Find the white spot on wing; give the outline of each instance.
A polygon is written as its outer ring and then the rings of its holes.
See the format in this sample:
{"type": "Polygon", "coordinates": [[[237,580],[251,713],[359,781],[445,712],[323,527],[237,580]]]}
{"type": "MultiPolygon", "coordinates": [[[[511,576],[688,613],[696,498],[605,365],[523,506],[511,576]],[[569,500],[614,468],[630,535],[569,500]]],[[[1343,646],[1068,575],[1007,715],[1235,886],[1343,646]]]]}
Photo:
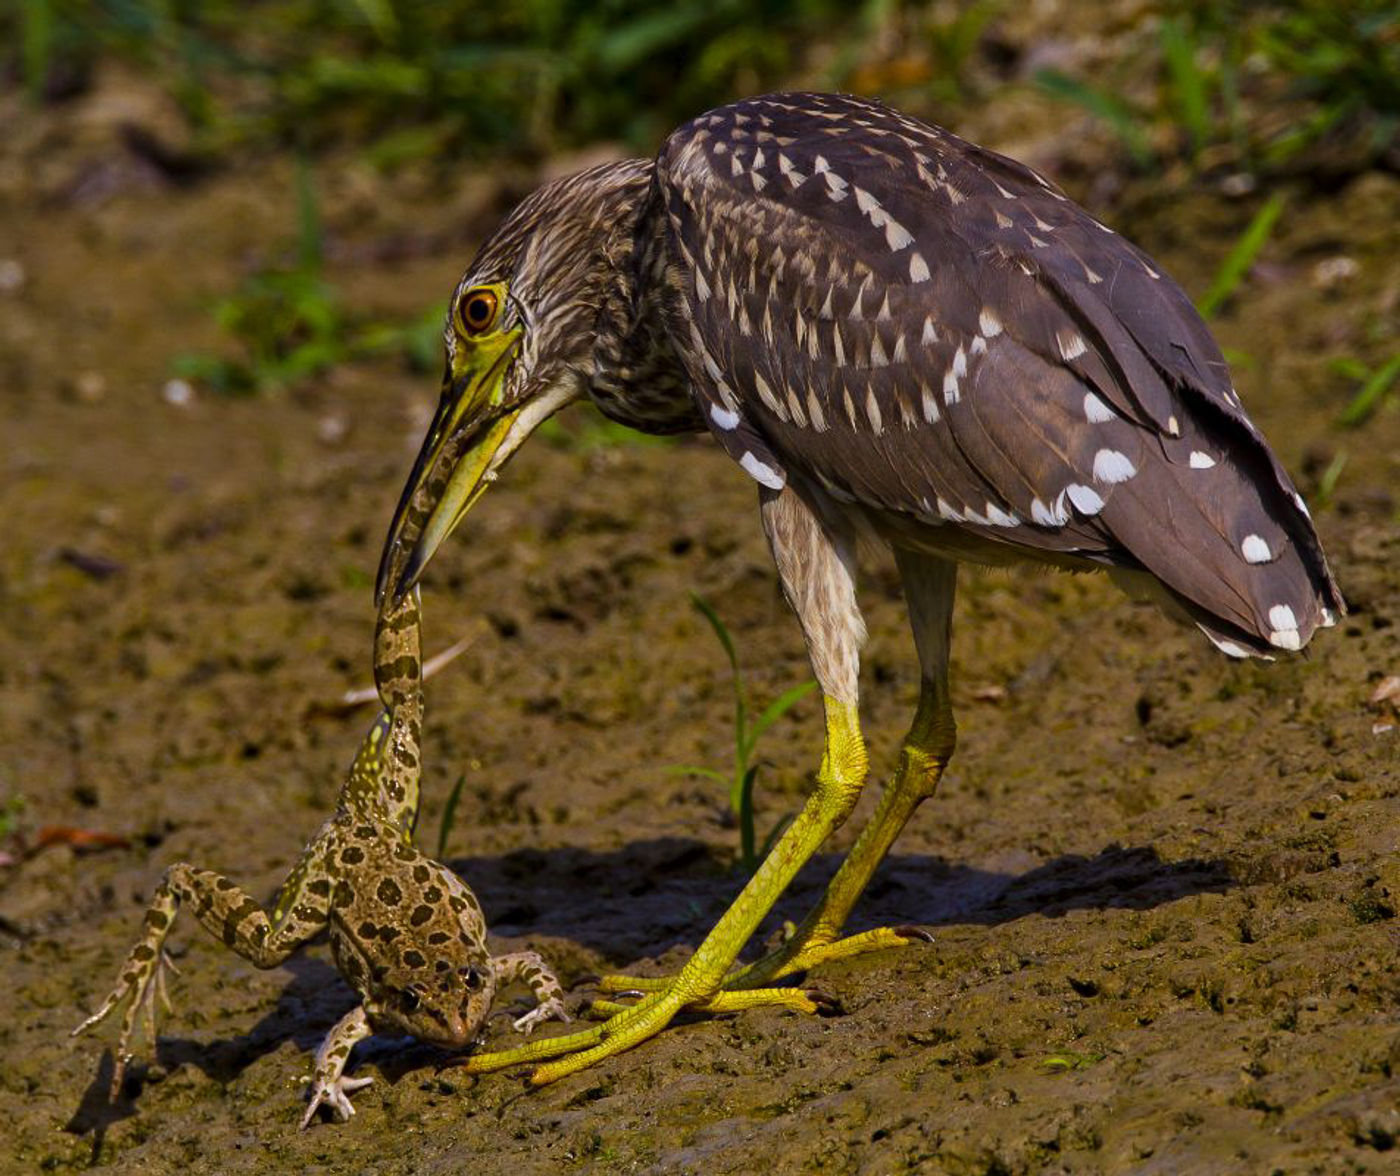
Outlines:
{"type": "Polygon", "coordinates": [[[750,451],[745,451],[740,460],[739,464],[753,479],[768,488],[775,490],[781,490],[785,484],[785,480],[782,475],[758,459],[750,451]]]}
{"type": "Polygon", "coordinates": [[[1241,551],[1244,558],[1249,564],[1258,564],[1270,562],[1273,558],[1273,554],[1267,542],[1257,534],[1250,534],[1245,537],[1241,544],[1241,551]]]}
{"type": "Polygon", "coordinates": [[[1093,477],[1101,483],[1116,484],[1129,480],[1137,473],[1137,469],[1129,458],[1120,451],[1104,448],[1096,452],[1093,465],[1093,477]]]}
{"type": "Polygon", "coordinates": [[[1307,517],[1311,517],[1309,509],[1301,495],[1295,492],[1294,497],[1295,504],[1302,513],[1307,517]]]}
{"type": "Polygon", "coordinates": [[[1096,394],[1092,392],[1087,392],[1084,397],[1083,404],[1084,415],[1090,423],[1105,423],[1114,419],[1116,415],[1110,406],[1096,394]]]}
{"type": "Polygon", "coordinates": [[[722,430],[730,431],[736,428],[739,423],[740,418],[737,412],[730,411],[713,402],[710,407],[710,415],[713,422],[722,430]]]}
{"type": "Polygon", "coordinates": [[[1197,450],[1193,450],[1189,456],[1189,464],[1190,468],[1199,470],[1210,469],[1216,465],[1215,459],[1209,454],[1203,451],[1197,450]]]}
{"type": "Polygon", "coordinates": [[[921,382],[921,395],[923,414],[926,421],[931,424],[937,423],[940,419],[940,411],[933,390],[921,382]]]}
{"type": "Polygon", "coordinates": [[[870,367],[885,367],[889,362],[881,339],[878,332],[873,335],[871,344],[870,367]]]}
{"type": "Polygon", "coordinates": [[[872,430],[877,436],[883,432],[883,425],[882,416],[878,401],[873,390],[867,392],[865,406],[872,430]]]}
{"type": "Polygon", "coordinates": [[[1032,500],[1031,507],[1032,520],[1039,525],[1058,528],[1066,524],[1069,520],[1069,514],[1064,502],[1065,497],[1062,492],[1048,507],[1039,497],[1032,500]]]}
{"type": "Polygon", "coordinates": [[[1198,626],[1216,648],[1231,658],[1246,658],[1250,656],[1249,650],[1230,640],[1218,637],[1202,626],[1198,626]]]}
{"type": "Polygon", "coordinates": [[[926,346],[936,344],[938,340],[938,337],[930,316],[926,316],[922,330],[921,339],[921,343],[926,346]]]}
{"type": "Polygon", "coordinates": [[[809,388],[807,395],[807,412],[813,429],[819,432],[826,432],[827,426],[823,409],[814,389],[809,388]]]}
{"type": "Polygon", "coordinates": [[[885,228],[887,244],[892,252],[897,252],[910,245],[914,239],[907,229],[892,218],[887,218],[885,228]]]}
{"type": "Polygon", "coordinates": [[[994,337],[1002,332],[1003,326],[999,317],[991,308],[983,307],[979,315],[979,326],[982,334],[989,339],[994,337]]]}
{"type": "Polygon", "coordinates": [[[1080,484],[1071,484],[1066,487],[1065,492],[1073,506],[1083,515],[1090,516],[1098,514],[1104,506],[1104,499],[1091,487],[1080,484]]]}
{"type": "Polygon", "coordinates": [[[1076,331],[1056,332],[1056,340],[1062,357],[1066,362],[1071,361],[1087,351],[1087,346],[1083,338],[1076,331]]]}
{"type": "Polygon", "coordinates": [[[911,282],[916,283],[924,282],[930,279],[930,271],[924,257],[916,250],[911,255],[909,266],[911,282]]]}

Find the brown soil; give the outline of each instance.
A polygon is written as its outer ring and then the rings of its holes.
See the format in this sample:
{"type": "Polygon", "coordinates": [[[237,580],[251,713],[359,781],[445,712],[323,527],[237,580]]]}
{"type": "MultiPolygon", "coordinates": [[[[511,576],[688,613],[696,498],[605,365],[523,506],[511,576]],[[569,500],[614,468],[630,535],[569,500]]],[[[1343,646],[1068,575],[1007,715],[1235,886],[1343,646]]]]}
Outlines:
{"type": "MultiPolygon", "coordinates": [[[[1,296],[0,796],[25,796],[24,828],[62,824],[127,835],[134,848],[82,854],[56,846],[0,870],[0,1104],[7,1172],[108,1167],[117,1172],[731,1172],[1164,1173],[1400,1171],[1400,1007],[1397,729],[1378,733],[1366,700],[1382,675],[1400,673],[1399,413],[1386,410],[1359,433],[1334,426],[1350,387],[1327,362],[1395,337],[1400,185],[1379,173],[1293,204],[1244,298],[1217,323],[1254,417],[1310,490],[1335,451],[1349,455],[1334,501],[1316,514],[1353,613],[1301,658],[1241,666],[1095,579],[965,572],[954,647],[962,744],[941,796],[919,813],[856,915],[859,927],[914,920],[934,927],[937,942],[822,968],[810,978],[845,1009],[822,1020],[773,1011],[686,1020],[634,1053],[528,1096],[514,1074],[462,1081],[423,1048],[375,1039],[358,1064],[375,1077],[352,1123],[296,1132],[310,1050],[352,1000],[320,947],[262,974],[183,921],[174,938],[182,969],[153,1067],[109,1108],[104,1039],[67,1034],[109,987],[161,869],[186,858],[269,895],[325,813],[370,716],[325,706],[367,677],[373,615],[367,578],[436,387],[389,365],[350,365],[296,394],[172,405],[161,396],[171,354],[218,346],[207,305],[290,234],[290,171],[268,162],[174,188],[119,146],[108,111],[158,124],[163,110],[139,83],[105,78],[92,98],[39,116],[11,104],[0,176],[0,259],[20,262],[25,280],[1,296]],[[1324,291],[1315,267],[1343,254],[1357,271],[1324,291]]],[[[487,633],[429,688],[423,835],[431,848],[448,791],[466,775],[448,856],[481,896],[501,945],[538,947],[572,984],[603,968],[674,969],[738,889],[720,788],[670,772],[680,762],[726,766],[731,744],[726,666],[687,593],[702,592],[733,628],[755,695],[766,698],[807,675],[799,635],[777,592],[747,482],[710,444],[595,447],[532,443],[435,563],[424,592],[430,650],[486,617],[487,633]]],[[[358,310],[402,317],[445,295],[503,197],[493,181],[384,181],[348,159],[322,167],[335,281],[358,310]]],[[[917,678],[893,572],[875,560],[867,577],[866,713],[877,779],[890,771],[917,678]]],[[[1112,217],[1198,292],[1251,210],[1209,193],[1166,205],[1130,194],[1112,217]]],[[[820,748],[816,706],[806,701],[765,740],[760,827],[795,808],[820,748]]],[[[871,801],[782,903],[791,918],[813,901],[871,801]]]]}

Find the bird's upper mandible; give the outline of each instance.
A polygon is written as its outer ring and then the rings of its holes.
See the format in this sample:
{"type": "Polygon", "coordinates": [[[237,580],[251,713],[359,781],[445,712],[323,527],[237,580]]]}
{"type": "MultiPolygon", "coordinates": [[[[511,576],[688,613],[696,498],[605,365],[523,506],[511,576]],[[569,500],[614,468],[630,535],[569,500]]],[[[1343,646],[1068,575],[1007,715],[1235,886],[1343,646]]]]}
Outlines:
{"type": "Polygon", "coordinates": [[[722,107],[680,128],[663,147],[656,167],[680,296],[673,333],[714,436],[757,482],[776,489],[795,476],[898,527],[922,530],[944,549],[980,558],[1031,556],[1147,569],[1232,653],[1295,647],[1340,604],[1301,500],[1242,409],[1220,351],[1184,293],[1137,248],[1099,223],[1031,169],[871,101],[835,95],[777,94],[722,107]]]}

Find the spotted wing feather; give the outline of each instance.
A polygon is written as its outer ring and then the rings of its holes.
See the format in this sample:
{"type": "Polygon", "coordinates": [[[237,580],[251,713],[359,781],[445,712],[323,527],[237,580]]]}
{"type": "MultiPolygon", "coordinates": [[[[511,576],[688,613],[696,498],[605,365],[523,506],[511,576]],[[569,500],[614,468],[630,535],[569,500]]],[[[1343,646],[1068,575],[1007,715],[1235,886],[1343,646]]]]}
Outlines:
{"type": "Polygon", "coordinates": [[[661,151],[657,174],[673,248],[673,332],[714,436],[756,479],[777,487],[795,475],[873,513],[898,540],[986,559],[1034,558],[1146,570],[1190,617],[1233,653],[1299,645],[1342,605],[1300,498],[1239,404],[1218,349],[1183,293],[1145,255],[1098,223],[1030,169],[868,101],[837,96],[779,94],[720,109],[678,130],[661,151]]]}

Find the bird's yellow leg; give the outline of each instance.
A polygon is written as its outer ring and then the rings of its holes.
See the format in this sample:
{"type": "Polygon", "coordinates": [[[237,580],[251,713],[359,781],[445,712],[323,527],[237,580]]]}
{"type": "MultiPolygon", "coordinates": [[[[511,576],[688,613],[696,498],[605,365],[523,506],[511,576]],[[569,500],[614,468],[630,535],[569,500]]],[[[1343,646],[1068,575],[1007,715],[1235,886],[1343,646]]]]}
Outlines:
{"type": "Polygon", "coordinates": [[[877,867],[919,804],[934,793],[957,742],[949,679],[951,624],[957,564],[933,555],[897,549],[894,553],[904,587],[921,668],[921,690],[917,712],[903,745],[898,771],[883,793],[876,810],[815,909],[781,947],[728,979],[727,988],[747,989],[828,961],[906,943],[928,935],[913,928],[881,928],[840,939],[839,935],[851,911],[877,867]]]}
{"type": "Polygon", "coordinates": [[[925,681],[916,717],[903,745],[898,771],[883,793],[875,811],[822,898],[792,936],[778,949],[727,979],[726,988],[744,990],[834,960],[885,948],[906,945],[921,934],[909,928],[879,928],[840,939],[840,930],[877,867],[919,804],[934,793],[953,750],[955,731],[946,690],[925,681]]]}
{"type": "MultiPolygon", "coordinates": [[[[804,995],[799,1003],[791,988],[768,990],[755,987],[711,1005],[737,955],[795,875],[830,834],[848,816],[863,785],[868,761],[855,703],[825,698],[826,747],[815,791],[722,918],[677,975],[591,1030],[538,1042],[517,1050],[465,1058],[466,1069],[478,1071],[580,1050],[536,1070],[529,1080],[536,1086],[549,1083],[630,1048],[659,1033],[684,1007],[722,1011],[771,1003],[816,1012],[817,1003],[804,995]]],[[[618,987],[637,988],[638,984],[617,976],[618,987]]]]}

